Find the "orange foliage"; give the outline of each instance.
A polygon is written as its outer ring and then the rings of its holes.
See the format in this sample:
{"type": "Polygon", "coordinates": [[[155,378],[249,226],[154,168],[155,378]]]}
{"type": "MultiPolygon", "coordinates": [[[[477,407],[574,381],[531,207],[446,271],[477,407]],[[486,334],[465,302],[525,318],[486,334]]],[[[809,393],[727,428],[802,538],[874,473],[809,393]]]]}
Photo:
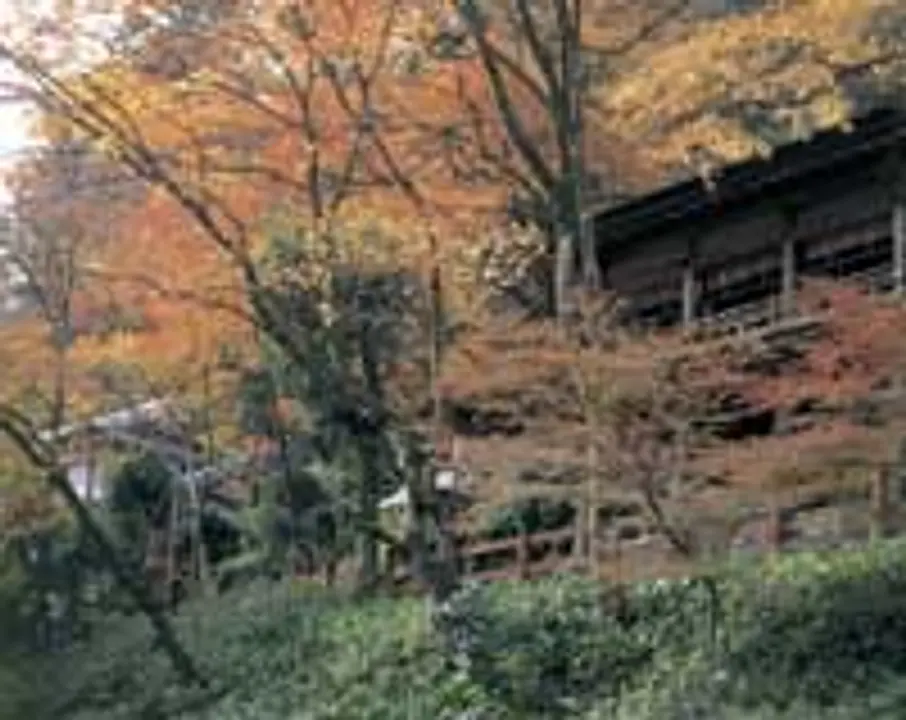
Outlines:
{"type": "Polygon", "coordinates": [[[808,401],[820,401],[837,406],[845,406],[875,391],[888,386],[906,370],[906,357],[901,340],[906,329],[906,310],[898,298],[872,295],[853,285],[814,282],[799,294],[802,314],[820,321],[815,336],[809,343],[796,337],[784,344],[744,345],[730,360],[742,392],[754,404],[779,408],[788,412],[808,401]]]}
{"type": "MultiPolygon", "coordinates": [[[[674,470],[686,452],[686,470],[701,478],[720,479],[719,489],[709,492],[728,502],[779,491],[829,487],[845,476],[862,477],[880,462],[890,460],[903,425],[901,381],[906,365],[901,339],[906,328],[906,309],[897,298],[871,296],[851,286],[815,284],[802,291],[802,312],[821,320],[817,327],[801,335],[730,338],[707,344],[688,345],[680,334],[635,339],[623,334],[613,350],[595,341],[584,347],[555,329],[538,324],[493,327],[469,337],[450,356],[442,386],[449,403],[459,414],[463,458],[495,473],[521,472],[520,468],[560,465],[568,477],[591,442],[600,444],[602,468],[621,466],[629,476],[649,469],[674,470]],[[591,418],[576,384],[580,382],[592,393],[598,416],[591,418]],[[670,448],[672,432],[687,426],[687,449],[670,448]],[[870,406],[876,421],[867,423],[860,414],[870,406]]],[[[500,489],[488,487],[483,494],[495,498],[500,489]]],[[[543,486],[533,483],[529,491],[541,492],[543,486]]]]}
{"type": "MultiPolygon", "coordinates": [[[[216,3],[186,25],[155,23],[162,12],[177,7],[167,0],[122,0],[105,6],[122,12],[137,39],[129,54],[109,55],[88,70],[49,66],[66,87],[65,97],[55,95],[39,131],[51,139],[79,127],[107,157],[139,165],[153,189],[108,225],[114,238],[93,261],[104,266],[104,280],[78,299],[82,310],[103,305],[108,294],[143,309],[153,326],[144,332],[118,335],[113,343],[87,339],[79,342],[74,355],[86,364],[99,358],[140,359],[160,383],[180,372],[195,358],[211,359],[221,342],[247,339],[249,331],[230,311],[214,311],[212,303],[243,307],[234,259],[220,254],[225,249],[245,258],[260,246],[262,215],[277,206],[289,207],[297,215],[350,223],[377,215],[416,237],[417,255],[429,252],[415,226],[430,223],[446,254],[452,245],[471,243],[513,187],[499,163],[515,162],[484,72],[474,55],[446,61],[429,55],[426,41],[438,33],[437,3],[401,3],[390,0],[313,0],[304,4],[216,3]],[[218,247],[187,215],[161,174],[208,210],[228,239],[218,247]]],[[[684,112],[746,76],[745,52],[760,41],[787,37],[791,19],[818,18],[825,24],[801,31],[818,48],[845,39],[843,50],[856,47],[835,19],[860,17],[856,3],[839,3],[841,11],[811,0],[790,15],[773,6],[749,25],[744,17],[712,22],[670,37],[679,41],[666,49],[639,47],[630,57],[617,90],[588,112],[586,153],[626,177],[645,175],[633,134],[636,127],[657,125],[662,97],[651,98],[651,89],[680,78],[696,92],[671,103],[684,112]],[[715,62],[721,59],[719,82],[698,70],[715,62]],[[682,58],[682,65],[654,62],[662,57],[682,58]]],[[[839,324],[795,370],[757,381],[731,373],[752,402],[794,404],[811,392],[842,397],[861,391],[883,355],[880,338],[900,321],[875,314],[871,323],[839,324]],[[839,368],[855,363],[859,372],[840,374],[839,368]],[[834,349],[837,339],[849,344],[844,355],[834,349]]],[[[491,347],[500,339],[473,338],[450,357],[451,394],[503,396],[533,386],[541,403],[562,408],[557,385],[567,383],[574,351],[555,344],[540,354],[530,341],[520,350],[491,347]]],[[[586,40],[600,49],[619,45],[661,10],[661,3],[592,2],[586,40]]],[[[546,152],[554,141],[549,109],[523,84],[508,76],[511,92],[532,140],[546,152]]],[[[684,134],[673,130],[667,151],[652,154],[677,159],[684,134]]],[[[717,135],[712,112],[694,137],[717,135]]],[[[759,143],[739,140],[738,122],[730,133],[733,149],[759,143]]],[[[771,80],[759,77],[756,96],[771,80]]],[[[839,121],[837,101],[827,116],[839,121]]]]}

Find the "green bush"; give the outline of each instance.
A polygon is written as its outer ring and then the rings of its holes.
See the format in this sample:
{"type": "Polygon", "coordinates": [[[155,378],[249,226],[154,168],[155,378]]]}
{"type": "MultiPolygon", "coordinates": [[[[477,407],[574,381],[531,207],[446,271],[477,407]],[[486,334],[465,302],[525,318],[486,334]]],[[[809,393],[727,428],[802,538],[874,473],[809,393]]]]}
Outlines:
{"type": "Polygon", "coordinates": [[[748,579],[745,585],[752,589],[746,597],[737,599],[727,632],[730,645],[722,661],[729,674],[738,679],[732,690],[732,699],[748,705],[769,702],[781,708],[794,698],[824,705],[835,703],[846,690],[856,687],[866,690],[884,681],[889,673],[906,674],[906,552],[898,542],[865,551],[834,554],[811,554],[785,559],[763,568],[759,576],[748,579]]]}
{"type": "Polygon", "coordinates": [[[523,498],[496,508],[487,515],[479,536],[489,540],[498,540],[519,535],[523,530],[528,533],[534,533],[559,530],[568,527],[573,523],[576,512],[574,507],[567,501],[550,499],[543,498],[523,498]]]}
{"type": "Polygon", "coordinates": [[[455,595],[437,612],[435,625],[445,638],[445,646],[454,666],[487,695],[521,716],[567,717],[587,706],[596,694],[616,695],[649,661],[653,649],[640,634],[631,632],[603,610],[598,589],[592,584],[573,578],[563,578],[535,585],[491,586],[468,586],[455,595]]]}
{"type": "Polygon", "coordinates": [[[906,571],[904,545],[893,543],[860,553],[799,556],[723,571],[712,585],[699,581],[645,583],[631,589],[628,612],[618,622],[600,601],[601,588],[586,580],[564,576],[534,583],[469,586],[437,609],[417,599],[360,601],[339,598],[319,588],[264,582],[218,598],[188,604],[176,619],[180,635],[215,683],[207,694],[180,689],[140,618],[114,620],[90,642],[57,656],[16,661],[16,677],[40,678],[47,691],[38,702],[19,685],[19,707],[29,709],[22,717],[106,720],[147,717],[189,720],[272,719],[343,720],[517,720],[566,717],[590,720],[772,719],[889,720],[906,716],[906,571]]]}

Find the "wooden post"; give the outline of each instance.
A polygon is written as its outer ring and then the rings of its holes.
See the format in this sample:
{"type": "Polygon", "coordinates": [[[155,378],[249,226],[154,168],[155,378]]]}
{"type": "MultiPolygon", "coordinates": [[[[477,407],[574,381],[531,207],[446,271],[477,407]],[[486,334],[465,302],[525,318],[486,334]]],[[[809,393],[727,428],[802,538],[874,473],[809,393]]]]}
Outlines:
{"type": "Polygon", "coordinates": [[[899,506],[903,503],[904,470],[906,470],[906,439],[901,439],[898,444],[896,455],[891,467],[891,472],[889,484],[889,490],[892,502],[899,512],[899,506]]]}
{"type": "Polygon", "coordinates": [[[834,530],[836,542],[840,545],[844,545],[846,541],[847,524],[844,515],[844,506],[839,500],[835,503],[833,516],[834,524],[834,530]]]}
{"type": "Polygon", "coordinates": [[[519,532],[517,547],[517,558],[518,576],[520,580],[528,580],[530,575],[529,568],[529,542],[528,533],[523,530],[519,532]]]}
{"type": "Polygon", "coordinates": [[[796,271],[795,252],[795,240],[788,230],[783,241],[781,267],[782,278],[781,301],[781,313],[783,317],[792,316],[795,310],[796,271]]]}
{"type": "Polygon", "coordinates": [[[872,475],[871,494],[871,527],[870,531],[872,540],[881,539],[887,535],[890,504],[889,488],[890,484],[890,475],[889,468],[885,463],[872,475]]]}
{"type": "Polygon", "coordinates": [[[696,274],[693,262],[690,260],[685,263],[683,270],[682,287],[682,321],[684,330],[690,330],[694,323],[696,318],[697,303],[696,282],[696,274]]]}
{"type": "Polygon", "coordinates": [[[554,299],[557,318],[561,320],[570,315],[573,310],[571,290],[573,286],[575,274],[575,252],[574,237],[561,227],[558,232],[555,250],[554,299]]]}
{"type": "Polygon", "coordinates": [[[475,563],[474,556],[471,552],[470,544],[468,539],[462,539],[460,543],[459,555],[462,568],[462,575],[463,579],[471,578],[475,571],[475,563]]]}
{"type": "Polygon", "coordinates": [[[768,508],[768,514],[766,532],[766,543],[770,552],[779,552],[782,548],[784,532],[781,509],[777,491],[771,493],[771,497],[768,508]]]}
{"type": "Polygon", "coordinates": [[[892,214],[892,252],[893,278],[894,292],[898,295],[902,295],[906,273],[906,200],[899,198],[895,202],[892,214]]]}

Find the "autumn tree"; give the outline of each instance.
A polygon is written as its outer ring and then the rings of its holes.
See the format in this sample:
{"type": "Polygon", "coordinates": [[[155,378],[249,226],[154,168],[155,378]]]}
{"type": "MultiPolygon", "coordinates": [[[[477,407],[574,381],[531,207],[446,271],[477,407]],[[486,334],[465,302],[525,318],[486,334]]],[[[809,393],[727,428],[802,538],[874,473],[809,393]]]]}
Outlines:
{"type": "Polygon", "coordinates": [[[898,337],[905,317],[899,298],[874,295],[854,283],[811,282],[800,293],[800,310],[803,316],[801,331],[752,339],[725,353],[724,364],[735,375],[735,396],[723,398],[726,423],[720,432],[733,442],[721,459],[716,452],[702,458],[704,466],[718,472],[730,472],[740,486],[779,494],[787,502],[795,503],[798,489],[809,487],[838,495],[844,484],[864,492],[867,477],[875,478],[895,457],[902,433],[901,379],[904,365],[898,337]]]}
{"type": "MultiPolygon", "coordinates": [[[[588,278],[598,266],[583,220],[591,192],[585,184],[594,140],[617,148],[638,147],[638,127],[646,128],[641,158],[662,170],[675,168],[695,143],[746,153],[759,147],[760,134],[718,111],[765,102],[779,118],[792,108],[819,124],[843,121],[848,105],[847,69],[875,68],[896,57],[898,8],[891,2],[825,4],[817,0],[767,5],[756,13],[690,20],[684,2],[668,8],[656,3],[516,3],[512,13],[497,14],[472,2],[439,18],[418,6],[385,0],[262,7],[248,3],[197,5],[135,1],[99,5],[62,3],[39,21],[12,27],[2,50],[22,75],[20,92],[40,105],[39,136],[52,139],[75,134],[140,179],[149,191],[136,216],[154,220],[151,227],[166,229],[169,247],[203,248],[204,266],[223,270],[221,287],[207,303],[233,305],[298,369],[308,362],[306,341],[269,290],[259,258],[268,238],[260,220],[276,203],[290,207],[325,241],[337,225],[373,213],[412,226],[411,218],[436,220],[501,207],[509,184],[516,184],[540,211],[533,218],[556,228],[563,241],[560,267],[568,270],[576,253],[588,278]],[[813,103],[787,102],[804,77],[816,88],[813,103]],[[596,80],[587,72],[592,54],[602,66],[596,80]],[[684,93],[669,84],[681,76],[684,93]]],[[[170,270],[197,285],[199,265],[182,258],[170,270]]],[[[445,250],[436,226],[424,248],[430,264],[445,250]]],[[[638,165],[632,153],[618,170],[638,165]]],[[[318,309],[329,317],[334,297],[318,309]]],[[[711,173],[695,161],[696,173],[711,173]]]]}
{"type": "Polygon", "coordinates": [[[52,354],[53,379],[44,415],[50,428],[57,428],[65,422],[67,411],[67,381],[69,354],[76,333],[74,304],[83,264],[89,260],[92,246],[99,247],[100,224],[90,227],[76,214],[87,207],[78,196],[86,167],[85,155],[74,145],[61,143],[20,164],[12,178],[13,196],[11,226],[3,244],[5,260],[12,272],[20,277],[20,300],[35,304],[46,330],[46,343],[52,354]]]}
{"type": "Polygon", "coordinates": [[[206,241],[218,249],[242,280],[246,318],[269,338],[297,368],[306,365],[304,342],[264,282],[258,255],[264,235],[257,223],[263,211],[279,203],[290,206],[325,240],[347,206],[357,213],[380,201],[385,212],[403,206],[425,209],[429,202],[415,180],[423,164],[433,160],[425,149],[423,126],[435,127],[440,121],[431,105],[453,96],[463,73],[433,73],[428,80],[406,63],[399,37],[419,18],[396,3],[375,3],[375,7],[339,8],[325,4],[303,11],[291,5],[276,13],[251,11],[240,6],[202,15],[182,14],[178,8],[129,3],[121,36],[104,46],[105,59],[89,74],[67,77],[33,53],[19,56],[21,69],[41,86],[50,121],[45,130],[53,135],[55,117],[69,124],[161,192],[170,203],[197,221],[193,242],[206,241]],[[387,121],[404,97],[415,96],[420,115],[401,124],[387,121]],[[195,114],[193,124],[185,124],[186,113],[195,114]],[[383,191],[391,187],[404,201],[383,191]]]}
{"type": "Polygon", "coordinates": [[[795,322],[762,331],[705,339],[677,331],[645,336],[619,324],[619,303],[600,295],[584,299],[567,336],[539,323],[514,325],[467,337],[453,353],[444,379],[461,448],[473,472],[486,476],[478,492],[476,516],[525,496],[567,500],[579,510],[574,549],[579,558],[598,557],[608,564],[611,552],[600,553],[603,536],[631,529],[635,537],[659,537],[666,552],[664,571],[720,556],[733,547],[778,547],[799,530],[803,543],[811,531],[822,533],[820,542],[834,541],[820,526],[820,514],[852,505],[867,520],[867,505],[853,497],[881,487],[879,475],[897,462],[902,434],[902,309],[899,298],[874,296],[855,285],[808,282],[799,292],[800,314],[795,322]]]}
{"type": "Polygon", "coordinates": [[[638,354],[622,352],[616,357],[635,358],[619,374],[609,371],[610,378],[622,378],[625,392],[617,390],[611,409],[612,456],[627,458],[620,475],[624,478],[638,477],[651,513],[675,548],[691,556],[703,551],[702,517],[712,525],[718,513],[724,516],[725,528],[713,527],[722,552],[742,527],[768,513],[765,541],[774,547],[783,541],[783,522],[828,493],[836,505],[844,484],[865,494],[867,476],[874,476],[894,460],[903,430],[900,382],[904,359],[897,338],[906,315],[898,298],[873,296],[855,285],[811,282],[799,293],[801,317],[798,326],[689,345],[668,336],[638,354]],[[747,501],[762,508],[742,510],[747,501]],[[847,469],[856,473],[843,483],[847,469]]]}
{"type": "MultiPolygon", "coordinates": [[[[401,483],[430,498],[430,490],[423,489],[422,462],[414,459],[423,434],[416,419],[424,413],[430,371],[431,333],[425,310],[430,301],[430,290],[418,275],[397,270],[391,253],[382,266],[377,250],[391,239],[382,239],[377,229],[370,236],[371,250],[363,262],[356,247],[359,240],[354,235],[326,240],[305,230],[305,226],[293,224],[277,229],[264,269],[272,301],[279,304],[285,317],[292,318],[294,332],[305,345],[307,364],[300,365],[279,352],[270,354],[266,369],[276,386],[273,391],[308,416],[308,433],[324,462],[346,464],[356,479],[353,488],[334,488],[335,504],[353,507],[353,522],[361,536],[362,580],[368,586],[376,582],[378,571],[377,540],[389,541],[380,533],[377,512],[379,498],[401,483]],[[316,259],[326,248],[332,259],[316,259]]],[[[416,548],[412,561],[423,562],[424,548],[416,548]]],[[[431,501],[426,499],[424,522],[431,520],[431,501]]]]}
{"type": "MultiPolygon", "coordinates": [[[[495,6],[468,0],[457,4],[460,39],[474,46],[499,124],[496,147],[482,146],[484,159],[513,186],[522,217],[530,217],[551,231],[547,255],[552,259],[559,306],[576,266],[586,286],[597,286],[600,260],[586,219],[595,208],[615,202],[626,194],[676,176],[700,176],[709,185],[724,164],[802,137],[829,125],[845,124],[869,103],[892,98],[902,82],[904,17],[898,4],[884,0],[869,3],[761,2],[756,9],[702,11],[702,4],[686,0],[627,3],[604,0],[530,2],[519,0],[495,6]]],[[[470,107],[487,122],[488,104],[473,100],[470,107]]]]}
{"type": "MultiPolygon", "coordinates": [[[[515,186],[534,219],[552,227],[563,240],[561,275],[571,267],[586,205],[602,193],[590,187],[595,176],[614,194],[681,168],[709,177],[721,163],[850,117],[854,83],[869,94],[896,81],[900,19],[895,2],[843,3],[830,8],[819,2],[767,3],[755,11],[701,14],[698,2],[630,3],[600,0],[583,4],[559,1],[488,8],[473,2],[438,9],[378,2],[331,6],[290,4],[266,11],[236,2],[213,11],[187,12],[180,3],[123,2],[119,32],[90,32],[91,3],[47,17],[21,44],[7,43],[8,54],[33,78],[42,77],[38,94],[53,114],[87,117],[99,108],[107,121],[81,128],[113,148],[125,144],[144,151],[121,159],[147,166],[149,160],[195,193],[194,204],[219,206],[214,214],[234,254],[241,244],[234,235],[264,194],[301,200],[308,214],[323,218],[345,206],[380,203],[383,212],[403,212],[414,204],[424,212],[454,212],[463,205],[491,207],[515,186]],[[83,51],[96,71],[73,78],[42,49],[41,43],[74,43],[83,51]],[[688,89],[665,88],[679,68],[688,89]],[[240,175],[244,197],[224,193],[240,175]],[[786,92],[792,88],[809,87],[802,98],[786,92]]],[[[581,265],[589,278],[598,271],[590,233],[586,233],[581,265]]]]}
{"type": "Polygon", "coordinates": [[[79,303],[86,278],[86,264],[104,247],[104,227],[101,213],[82,214],[88,205],[82,193],[88,189],[93,202],[111,209],[124,198],[125,186],[103,173],[104,164],[91,163],[98,158],[78,143],[60,142],[19,164],[12,179],[14,217],[11,231],[5,239],[5,261],[22,277],[25,299],[36,317],[25,314],[4,330],[13,337],[23,328],[27,336],[37,323],[38,333],[30,347],[15,343],[3,349],[23,355],[11,358],[11,367],[31,364],[31,372],[15,373],[6,379],[34,391],[24,395],[14,387],[6,389],[0,423],[14,447],[11,454],[24,456],[53,492],[76,517],[80,546],[93,548],[151,622],[163,646],[184,678],[193,682],[201,677],[143,582],[120,554],[113,539],[70,483],[65,465],[69,439],[61,435],[65,420],[73,420],[74,401],[91,406],[90,377],[77,375],[72,358],[73,346],[85,327],[79,323],[79,303]],[[51,377],[42,376],[42,355],[46,350],[51,377]]]}

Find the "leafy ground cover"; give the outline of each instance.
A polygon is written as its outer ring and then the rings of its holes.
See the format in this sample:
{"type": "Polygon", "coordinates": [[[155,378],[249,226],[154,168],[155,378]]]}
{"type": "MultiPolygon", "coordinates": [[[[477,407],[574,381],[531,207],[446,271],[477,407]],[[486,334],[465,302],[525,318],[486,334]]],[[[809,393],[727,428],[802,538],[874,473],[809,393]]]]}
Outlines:
{"type": "Polygon", "coordinates": [[[182,635],[215,682],[209,691],[180,690],[161,655],[153,652],[147,631],[137,619],[125,618],[98,629],[89,643],[53,658],[5,660],[0,681],[7,685],[0,717],[63,718],[70,720],[116,720],[120,718],[354,720],[508,720],[512,718],[715,719],[895,719],[906,714],[906,543],[893,542],[858,551],[783,557],[754,566],[740,563],[717,574],[714,586],[697,581],[647,583],[633,588],[620,620],[601,601],[601,588],[588,580],[566,576],[533,583],[468,586],[442,608],[431,608],[421,599],[340,600],[315,589],[294,585],[263,585],[189,606],[178,619],[182,635]]]}

